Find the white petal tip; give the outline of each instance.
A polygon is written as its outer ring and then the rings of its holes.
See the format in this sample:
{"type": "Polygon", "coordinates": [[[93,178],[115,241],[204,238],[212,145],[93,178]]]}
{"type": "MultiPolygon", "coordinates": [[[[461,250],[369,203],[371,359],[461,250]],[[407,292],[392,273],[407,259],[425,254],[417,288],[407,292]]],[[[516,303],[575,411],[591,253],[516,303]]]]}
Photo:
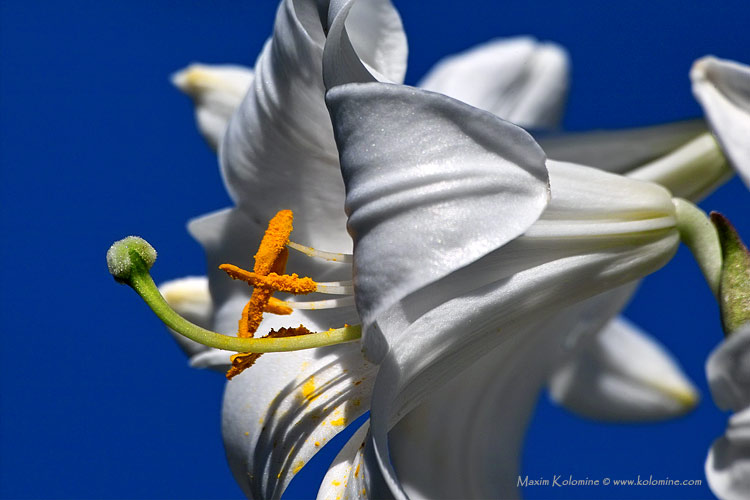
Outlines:
{"type": "Polygon", "coordinates": [[[170,82],[178,89],[187,94],[191,94],[191,85],[195,78],[195,65],[192,65],[175,72],[170,75],[170,82]]]}
{"type": "Polygon", "coordinates": [[[172,280],[162,283],[159,287],[160,292],[169,305],[174,309],[179,310],[193,305],[210,306],[211,298],[209,291],[207,277],[203,276],[193,276],[172,280]]]}
{"type": "Polygon", "coordinates": [[[200,97],[210,92],[224,93],[241,98],[247,90],[253,78],[252,71],[244,67],[232,65],[209,65],[198,63],[192,63],[187,67],[172,74],[169,79],[173,85],[186,94],[195,98],[200,97]]]}
{"type": "Polygon", "coordinates": [[[597,420],[610,421],[651,421],[672,418],[685,414],[697,405],[700,398],[697,390],[663,346],[628,322],[617,318],[606,326],[582,352],[557,371],[550,381],[550,390],[552,398],[575,413],[597,420]]]}

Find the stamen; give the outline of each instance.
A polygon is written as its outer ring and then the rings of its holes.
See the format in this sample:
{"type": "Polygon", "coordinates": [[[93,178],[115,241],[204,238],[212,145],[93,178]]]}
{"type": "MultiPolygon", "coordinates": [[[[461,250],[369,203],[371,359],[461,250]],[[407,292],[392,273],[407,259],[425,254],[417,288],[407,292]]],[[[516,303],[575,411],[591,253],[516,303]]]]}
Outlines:
{"type": "Polygon", "coordinates": [[[317,282],[317,287],[316,291],[320,293],[336,295],[350,295],[354,293],[354,289],[352,281],[348,280],[347,281],[325,282],[317,282]]]}
{"type": "Polygon", "coordinates": [[[293,309],[310,310],[330,309],[344,307],[354,305],[355,301],[353,296],[345,296],[347,297],[317,301],[280,301],[280,304],[293,309]]]}
{"type": "Polygon", "coordinates": [[[353,263],[353,256],[350,254],[339,253],[317,250],[313,248],[289,241],[287,244],[288,247],[298,251],[310,257],[315,257],[329,261],[349,264],[353,263]]]}

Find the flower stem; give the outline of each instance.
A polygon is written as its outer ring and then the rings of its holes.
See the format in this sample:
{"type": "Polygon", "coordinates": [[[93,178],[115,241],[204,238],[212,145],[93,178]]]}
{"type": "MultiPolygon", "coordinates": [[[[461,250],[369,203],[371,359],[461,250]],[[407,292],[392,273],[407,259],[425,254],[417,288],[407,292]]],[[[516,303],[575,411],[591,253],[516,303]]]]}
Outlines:
{"type": "Polygon", "coordinates": [[[676,209],[677,228],[682,242],[690,249],[700,268],[713,294],[718,300],[722,266],[722,251],[716,229],[704,212],[692,203],[679,198],[672,199],[676,209]]]}
{"type": "Polygon", "coordinates": [[[127,273],[121,273],[116,277],[119,281],[132,287],[154,312],[169,328],[186,337],[201,344],[218,349],[246,353],[286,352],[333,345],[358,340],[361,336],[361,326],[357,325],[304,335],[275,338],[241,338],[225,335],[202,328],[188,321],[173,310],[161,295],[149,272],[150,264],[146,262],[134,248],[120,248],[116,242],[112,248],[120,254],[121,260],[120,264],[127,267],[127,273]]]}

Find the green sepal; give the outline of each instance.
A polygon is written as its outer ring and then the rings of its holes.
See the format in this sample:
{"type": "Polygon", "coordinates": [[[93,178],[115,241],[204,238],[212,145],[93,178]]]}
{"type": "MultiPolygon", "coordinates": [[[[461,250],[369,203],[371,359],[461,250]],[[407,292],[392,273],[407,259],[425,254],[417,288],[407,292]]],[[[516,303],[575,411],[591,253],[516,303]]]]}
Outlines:
{"type": "Polygon", "coordinates": [[[744,325],[750,322],[750,253],[740,238],[737,232],[727,218],[716,212],[711,212],[711,219],[718,232],[723,258],[719,291],[719,301],[722,323],[726,337],[730,335],[744,325]]]}

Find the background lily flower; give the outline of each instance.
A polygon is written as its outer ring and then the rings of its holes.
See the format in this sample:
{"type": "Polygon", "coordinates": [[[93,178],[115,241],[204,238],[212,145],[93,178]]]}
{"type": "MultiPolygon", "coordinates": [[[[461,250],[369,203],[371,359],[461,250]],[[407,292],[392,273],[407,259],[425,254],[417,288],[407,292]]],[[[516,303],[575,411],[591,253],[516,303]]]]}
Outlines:
{"type": "Polygon", "coordinates": [[[718,59],[710,56],[696,61],[690,73],[695,97],[703,107],[708,121],[716,138],[721,145],[727,157],[746,185],[750,186],[750,145],[747,139],[750,135],[750,68],[736,62],[718,59]]]}
{"type": "Polygon", "coordinates": [[[750,325],[746,325],[723,341],[712,353],[706,363],[706,373],[713,398],[719,408],[732,411],[725,434],[714,442],[709,451],[705,466],[706,476],[713,492],[720,498],[726,500],[741,500],[750,495],[750,325]]]}
{"type": "Polygon", "coordinates": [[[192,98],[195,104],[195,116],[198,127],[205,140],[212,149],[217,150],[232,115],[253,81],[253,71],[245,67],[233,65],[211,65],[194,64],[172,75],[172,83],[192,98]]]}

